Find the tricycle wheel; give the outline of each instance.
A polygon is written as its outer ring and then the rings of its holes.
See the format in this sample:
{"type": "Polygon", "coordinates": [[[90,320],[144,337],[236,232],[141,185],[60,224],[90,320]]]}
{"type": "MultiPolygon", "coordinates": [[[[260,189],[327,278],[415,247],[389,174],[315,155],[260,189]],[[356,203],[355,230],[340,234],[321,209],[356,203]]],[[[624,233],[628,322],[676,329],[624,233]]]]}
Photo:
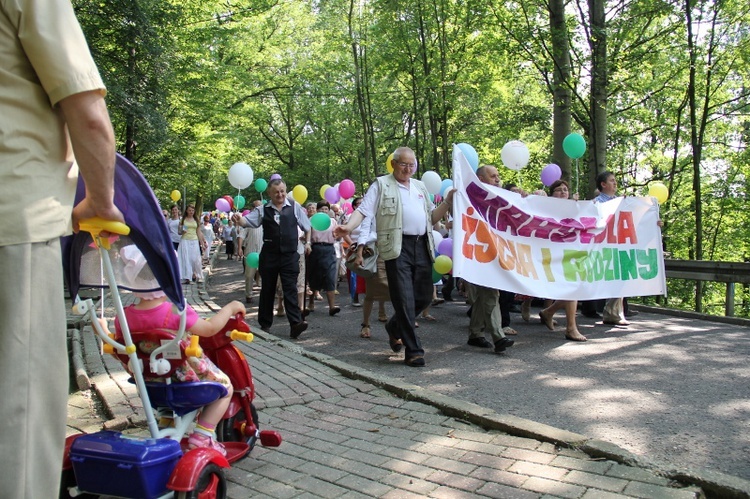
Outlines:
{"type": "Polygon", "coordinates": [[[218,466],[214,464],[208,464],[201,472],[194,490],[185,492],[180,492],[176,495],[178,499],[225,499],[226,495],[226,481],[223,470],[218,466]]]}
{"type": "MultiPolygon", "coordinates": [[[[217,438],[220,442],[246,442],[252,450],[256,443],[257,439],[256,434],[249,437],[243,435],[241,430],[243,423],[248,422],[243,409],[239,409],[239,411],[233,416],[224,420],[220,421],[216,430],[217,438]]],[[[250,406],[251,410],[252,420],[258,430],[259,429],[257,408],[252,403],[250,406]]]]}

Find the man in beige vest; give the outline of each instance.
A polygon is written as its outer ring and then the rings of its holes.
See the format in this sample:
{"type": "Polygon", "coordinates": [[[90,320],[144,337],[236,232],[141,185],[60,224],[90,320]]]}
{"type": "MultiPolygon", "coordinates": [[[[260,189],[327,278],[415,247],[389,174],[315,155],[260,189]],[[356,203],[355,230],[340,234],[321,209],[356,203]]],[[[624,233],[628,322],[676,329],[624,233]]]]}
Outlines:
{"type": "Polygon", "coordinates": [[[444,202],[438,207],[434,206],[423,183],[412,178],[417,166],[414,152],[409,147],[400,147],[393,154],[392,163],[393,173],[379,178],[370,186],[360,206],[351,216],[348,222],[336,229],[335,237],[344,237],[359,225],[365,217],[374,216],[376,222],[378,252],[385,262],[390,296],[395,312],[386,325],[392,350],[397,353],[404,345],[406,365],[414,367],[425,366],[424,351],[415,330],[415,317],[431,304],[433,290],[432,267],[434,256],[434,243],[432,237],[432,226],[449,211],[453,195],[452,189],[447,195],[444,202]]]}

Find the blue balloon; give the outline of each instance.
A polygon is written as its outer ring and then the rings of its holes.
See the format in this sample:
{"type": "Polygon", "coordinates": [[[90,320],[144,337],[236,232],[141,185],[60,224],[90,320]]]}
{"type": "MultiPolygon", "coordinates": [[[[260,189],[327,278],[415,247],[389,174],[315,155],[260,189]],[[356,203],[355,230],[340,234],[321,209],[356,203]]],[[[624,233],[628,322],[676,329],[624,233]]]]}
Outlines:
{"type": "Polygon", "coordinates": [[[451,179],[446,179],[441,182],[440,195],[440,196],[444,198],[447,191],[453,188],[453,183],[451,179]]]}
{"type": "Polygon", "coordinates": [[[479,166],[479,160],[478,155],[475,149],[470,145],[466,143],[460,143],[456,145],[462,152],[470,165],[475,172],[479,166]]]}

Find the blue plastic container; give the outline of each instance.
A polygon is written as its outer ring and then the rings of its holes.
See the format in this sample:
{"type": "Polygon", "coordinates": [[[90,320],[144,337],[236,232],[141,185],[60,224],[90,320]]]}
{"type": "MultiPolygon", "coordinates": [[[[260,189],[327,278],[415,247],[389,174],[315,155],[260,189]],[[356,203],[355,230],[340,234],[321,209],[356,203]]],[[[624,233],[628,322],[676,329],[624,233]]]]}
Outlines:
{"type": "Polygon", "coordinates": [[[93,434],[84,435],[76,439],[71,446],[70,455],[73,466],[77,484],[80,490],[95,494],[148,499],[159,497],[167,492],[166,484],[177,462],[183,456],[179,442],[169,439],[158,439],[126,436],[113,431],[104,431],[93,434]]]}

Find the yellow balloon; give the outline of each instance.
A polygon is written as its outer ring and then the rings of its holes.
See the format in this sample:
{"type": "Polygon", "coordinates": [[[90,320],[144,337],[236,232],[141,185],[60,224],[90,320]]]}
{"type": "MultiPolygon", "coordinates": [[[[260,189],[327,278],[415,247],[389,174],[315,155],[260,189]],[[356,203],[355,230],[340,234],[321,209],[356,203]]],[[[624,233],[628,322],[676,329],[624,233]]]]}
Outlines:
{"type": "Polygon", "coordinates": [[[293,188],[292,193],[294,200],[300,204],[302,204],[306,201],[308,196],[308,192],[306,188],[302,185],[298,185],[293,188]]]}
{"type": "Polygon", "coordinates": [[[328,184],[324,184],[320,189],[319,193],[321,199],[325,199],[325,193],[327,189],[331,187],[332,186],[328,184]]]}
{"type": "Polygon", "coordinates": [[[393,155],[393,153],[391,153],[388,157],[386,161],[386,168],[389,173],[393,173],[394,169],[392,165],[393,155]]]}
{"type": "Polygon", "coordinates": [[[452,259],[445,255],[439,255],[435,260],[433,265],[433,269],[438,273],[442,275],[446,274],[450,272],[452,268],[452,259]]]}
{"type": "Polygon", "coordinates": [[[648,192],[649,196],[655,197],[659,204],[663,204],[668,198],[669,194],[667,187],[663,183],[659,182],[654,182],[649,185],[649,190],[648,192]]]}
{"type": "Polygon", "coordinates": [[[170,197],[174,203],[180,200],[181,198],[181,194],[179,190],[173,190],[170,195],[170,197]]]}

